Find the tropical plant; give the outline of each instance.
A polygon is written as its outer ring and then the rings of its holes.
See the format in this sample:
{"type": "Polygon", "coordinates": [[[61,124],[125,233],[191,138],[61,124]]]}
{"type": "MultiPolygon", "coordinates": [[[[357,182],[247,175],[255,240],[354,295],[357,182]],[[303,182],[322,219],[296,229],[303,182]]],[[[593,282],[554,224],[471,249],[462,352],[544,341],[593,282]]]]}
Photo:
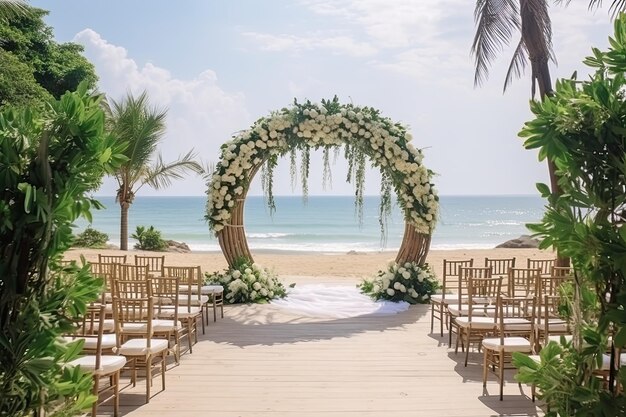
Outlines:
{"type": "Polygon", "coordinates": [[[606,353],[614,354],[626,348],[626,229],[623,225],[626,221],[626,131],[623,124],[626,119],[626,77],[626,14],[621,14],[615,22],[615,36],[609,39],[610,48],[604,52],[594,48],[593,55],[584,62],[596,71],[589,81],[559,80],[553,96],[531,104],[535,118],[527,123],[521,133],[527,149],[538,149],[540,158],[551,160],[557,168],[557,174],[563,195],[553,196],[546,184],[538,184],[538,189],[549,204],[542,223],[528,226],[543,239],[540,248],[552,246],[571,259],[574,270],[574,290],[563,289],[572,295],[572,305],[561,311],[573,319],[574,338],[571,344],[551,344],[542,350],[539,363],[517,354],[514,361],[520,369],[519,381],[535,384],[540,390],[541,397],[549,406],[551,416],[605,416],[626,415],[626,398],[616,387],[616,381],[626,387],[626,367],[610,366],[607,387],[599,382],[596,374],[606,353]],[[593,289],[595,297],[590,299],[588,289],[593,289]]]}
{"type": "Polygon", "coordinates": [[[166,110],[150,106],[147,94],[145,91],[136,98],[130,92],[122,101],[112,101],[109,127],[110,131],[117,141],[126,146],[125,155],[128,159],[113,173],[119,187],[116,196],[116,200],[120,205],[121,210],[120,233],[120,250],[128,250],[128,211],[138,191],[145,185],[158,189],[167,187],[171,184],[172,180],[181,179],[186,172],[191,171],[200,174],[204,172],[200,164],[194,161],[195,154],[191,151],[173,162],[164,163],[160,154],[153,160],[157,147],[165,132],[166,110]]]}
{"type": "Polygon", "coordinates": [[[72,415],[92,402],[91,377],[77,370],[66,367],[65,363],[77,356],[80,345],[58,343],[59,336],[73,328],[74,319],[85,312],[86,304],[95,300],[102,287],[102,282],[92,277],[87,266],[60,268],[57,261],[72,242],[71,225],[80,216],[91,219],[90,210],[102,206],[88,194],[98,188],[104,175],[114,169],[123,159],[122,148],[104,133],[104,116],[100,107],[101,97],[88,95],[86,84],[82,84],[76,93],[66,93],[59,101],[51,100],[43,110],[6,108],[0,112],[0,415],[16,417],[38,415],[72,415]]]}
{"type": "Polygon", "coordinates": [[[162,239],[161,232],[157,230],[152,226],[146,229],[144,226],[137,226],[136,231],[131,237],[139,242],[134,245],[136,249],[151,251],[161,251],[167,248],[167,242],[162,239]]]}
{"type": "Polygon", "coordinates": [[[0,21],[8,19],[15,16],[27,14],[29,10],[28,4],[22,0],[0,0],[0,21]]]}
{"type": "Polygon", "coordinates": [[[72,245],[78,247],[95,248],[99,249],[106,248],[109,237],[106,233],[101,232],[95,229],[90,226],[88,226],[84,231],[80,233],[75,237],[72,245]]]}

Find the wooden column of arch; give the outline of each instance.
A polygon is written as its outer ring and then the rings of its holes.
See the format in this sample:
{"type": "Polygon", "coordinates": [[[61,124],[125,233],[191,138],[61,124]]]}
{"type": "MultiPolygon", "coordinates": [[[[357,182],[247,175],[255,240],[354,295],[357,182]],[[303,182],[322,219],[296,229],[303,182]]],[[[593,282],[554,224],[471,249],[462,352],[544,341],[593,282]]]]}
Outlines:
{"type": "MultiPolygon", "coordinates": [[[[244,210],[245,200],[248,190],[246,186],[240,198],[236,200],[231,215],[230,222],[217,234],[220,246],[225,257],[230,267],[234,266],[237,260],[244,258],[253,263],[253,258],[247,243],[244,226],[244,210]]],[[[401,246],[396,257],[396,262],[402,264],[408,262],[414,262],[420,265],[424,265],[429,250],[431,239],[430,235],[417,232],[412,224],[405,223],[405,230],[401,246]]],[[[249,185],[261,166],[260,164],[252,168],[249,180],[249,185]]]]}

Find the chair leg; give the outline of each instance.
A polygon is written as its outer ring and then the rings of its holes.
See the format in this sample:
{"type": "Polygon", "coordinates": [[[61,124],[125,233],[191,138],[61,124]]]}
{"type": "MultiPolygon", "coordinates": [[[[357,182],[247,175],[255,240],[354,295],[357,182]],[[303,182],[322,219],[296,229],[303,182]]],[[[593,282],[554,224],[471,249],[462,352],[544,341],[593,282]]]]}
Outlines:
{"type": "Polygon", "coordinates": [[[468,359],[470,348],[470,341],[471,331],[471,327],[470,327],[466,330],[465,334],[467,335],[466,341],[467,339],[467,344],[465,348],[466,349],[465,354],[465,360],[464,365],[466,368],[468,363],[468,359]]]}
{"type": "Polygon", "coordinates": [[[486,387],[487,383],[488,369],[489,364],[488,363],[488,349],[484,348],[483,371],[483,387],[486,387]]]}
{"type": "MultiPolygon", "coordinates": [[[[205,334],[205,324],[204,317],[202,315],[202,309],[201,311],[201,320],[202,318],[201,322],[203,335],[205,334]]],[[[205,302],[204,309],[206,309],[206,304],[205,302]]]]}
{"type": "Polygon", "coordinates": [[[193,343],[192,342],[192,337],[191,322],[189,319],[186,324],[187,324],[187,337],[188,341],[189,351],[190,354],[193,353],[192,347],[193,343]]]}
{"type": "Polygon", "coordinates": [[[223,320],[224,316],[224,309],[223,300],[222,300],[220,305],[221,317],[223,320]]]}
{"type": "Polygon", "coordinates": [[[212,306],[213,310],[214,322],[216,322],[217,313],[216,306],[216,300],[215,293],[212,298],[212,306]]]}
{"type": "Polygon", "coordinates": [[[500,401],[503,401],[503,395],[504,375],[504,353],[502,349],[499,353],[499,364],[500,390],[500,401]]]}
{"type": "Polygon", "coordinates": [[[93,393],[96,397],[96,399],[92,406],[92,417],[96,417],[97,415],[98,402],[99,398],[98,399],[99,385],[100,376],[94,374],[93,379],[94,379],[93,388],[93,393]]]}
{"type": "MultiPolygon", "coordinates": [[[[458,350],[460,338],[461,338],[462,332],[461,328],[459,327],[457,331],[457,335],[455,345],[455,354],[458,354],[458,350]]],[[[450,344],[451,342],[451,334],[450,336],[450,344]]]]}
{"type": "Polygon", "coordinates": [[[161,371],[162,387],[163,392],[165,389],[165,382],[166,362],[166,353],[165,351],[162,355],[161,362],[161,371]]]}
{"type": "Polygon", "coordinates": [[[433,333],[434,325],[434,313],[435,303],[432,303],[431,301],[431,313],[430,328],[430,332],[433,333]]]}
{"type": "Polygon", "coordinates": [[[150,399],[150,390],[152,383],[152,359],[150,355],[149,354],[146,358],[146,403],[149,403],[150,399]]]}
{"type": "Polygon", "coordinates": [[[118,370],[113,376],[113,381],[114,403],[114,417],[118,417],[119,413],[119,403],[120,405],[119,396],[119,391],[120,375],[120,371],[118,370]]]}
{"type": "Polygon", "coordinates": [[[443,309],[444,311],[443,303],[440,307],[440,315],[439,319],[440,323],[440,337],[443,337],[443,314],[444,316],[443,309]]]}

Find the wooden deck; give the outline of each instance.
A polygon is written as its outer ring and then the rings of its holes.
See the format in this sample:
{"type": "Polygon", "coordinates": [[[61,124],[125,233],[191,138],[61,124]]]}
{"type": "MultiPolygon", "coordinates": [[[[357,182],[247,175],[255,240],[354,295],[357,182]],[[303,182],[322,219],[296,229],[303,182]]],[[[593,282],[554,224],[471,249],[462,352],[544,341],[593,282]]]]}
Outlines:
{"type": "MultiPolygon", "coordinates": [[[[447,336],[430,335],[429,305],[412,306],[408,311],[392,316],[374,316],[332,320],[316,320],[291,316],[270,305],[225,307],[225,318],[211,323],[194,348],[194,353],[184,355],[179,366],[171,365],[166,375],[166,390],[160,393],[160,378],[154,378],[153,396],[149,404],[144,404],[145,385],[124,389],[121,396],[121,414],[134,417],[153,416],[279,417],[382,416],[404,417],[429,416],[470,417],[501,416],[538,416],[544,414],[529,400],[529,387],[520,388],[512,379],[513,371],[509,371],[504,401],[499,401],[497,380],[491,375],[486,391],[482,386],[482,354],[472,353],[467,369],[463,365],[461,352],[457,355],[446,345],[447,336]]],[[[101,415],[111,415],[111,407],[103,406],[100,410],[101,415]]]]}

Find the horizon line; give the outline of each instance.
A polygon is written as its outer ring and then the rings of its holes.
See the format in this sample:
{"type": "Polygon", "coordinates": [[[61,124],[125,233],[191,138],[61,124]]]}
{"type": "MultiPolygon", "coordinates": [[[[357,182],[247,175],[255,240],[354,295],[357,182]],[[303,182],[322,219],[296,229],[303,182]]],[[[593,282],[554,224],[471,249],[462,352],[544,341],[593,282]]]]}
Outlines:
{"type": "MultiPolygon", "coordinates": [[[[526,194],[522,193],[515,194],[514,192],[510,194],[439,194],[439,197],[535,197],[542,197],[537,193],[530,193],[526,194]]],[[[180,197],[184,198],[191,197],[207,197],[204,195],[146,195],[141,198],[168,197],[180,197]]],[[[324,194],[310,194],[306,197],[355,197],[354,194],[343,194],[339,195],[331,194],[332,195],[324,194]]],[[[302,195],[284,194],[274,194],[274,197],[303,197],[302,195]]],[[[117,197],[114,195],[92,195],[96,198],[109,197],[117,197]]],[[[379,197],[379,194],[367,194],[363,197],[379,197]]],[[[248,197],[264,197],[264,195],[258,194],[245,196],[248,197]]]]}

